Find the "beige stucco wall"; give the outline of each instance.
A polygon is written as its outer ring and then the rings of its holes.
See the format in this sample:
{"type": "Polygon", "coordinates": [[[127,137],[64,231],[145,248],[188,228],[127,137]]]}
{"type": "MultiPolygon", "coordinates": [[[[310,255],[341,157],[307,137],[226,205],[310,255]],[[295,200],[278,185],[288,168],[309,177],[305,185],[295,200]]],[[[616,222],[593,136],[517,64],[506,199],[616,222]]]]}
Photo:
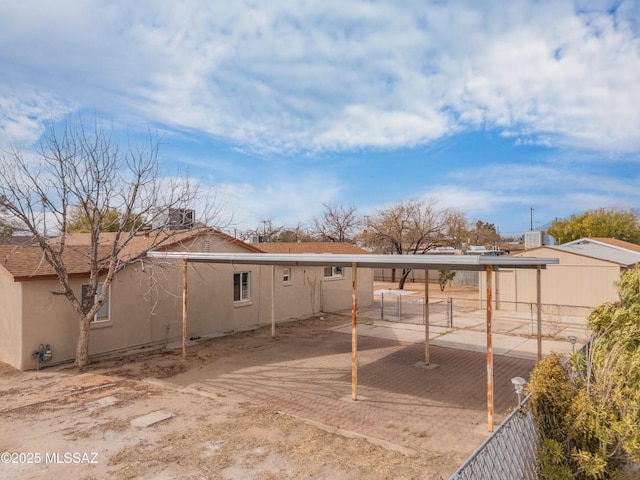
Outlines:
{"type": "MultiPolygon", "coordinates": [[[[188,337],[197,337],[232,331],[260,324],[270,323],[272,307],[271,282],[275,276],[275,322],[310,316],[314,313],[347,309],[351,307],[351,269],[345,267],[343,279],[323,279],[323,268],[307,267],[291,267],[291,283],[284,285],[281,267],[191,263],[187,266],[188,337]],[[249,302],[233,303],[233,274],[246,271],[251,273],[251,297],[249,302]]],[[[92,324],[88,351],[92,356],[152,344],[163,344],[180,340],[182,335],[182,261],[164,262],[146,260],[129,266],[117,274],[110,288],[109,321],[92,324]]],[[[31,354],[41,344],[51,344],[53,355],[52,364],[72,360],[75,356],[79,318],[65,297],[54,293],[61,291],[57,280],[34,280],[14,283],[5,275],[0,275],[0,306],[7,314],[0,320],[0,333],[6,333],[0,339],[0,359],[22,369],[36,368],[37,363],[31,354]]],[[[358,304],[367,306],[373,302],[373,282],[371,269],[358,269],[358,304]]],[[[241,246],[220,241],[215,237],[206,245],[199,240],[181,248],[193,251],[246,252],[241,246]]],[[[72,279],[72,287],[78,296],[89,277],[72,279]]]]}
{"type": "MultiPolygon", "coordinates": [[[[188,268],[187,284],[188,306],[188,335],[199,337],[218,332],[226,332],[271,322],[272,306],[276,322],[310,316],[321,311],[330,312],[351,308],[351,269],[344,268],[344,277],[336,279],[325,279],[323,268],[315,267],[290,267],[290,283],[283,282],[283,267],[215,264],[189,263],[188,268]],[[251,297],[249,302],[233,303],[233,274],[241,272],[251,272],[251,297]],[[275,278],[273,302],[271,295],[271,280],[275,278]]],[[[177,308],[164,308],[155,315],[155,320],[176,318],[182,319],[181,292],[182,280],[181,267],[173,268],[169,277],[165,275],[158,289],[168,302],[172,298],[180,300],[177,308]]],[[[358,269],[358,303],[363,306],[373,304],[373,288],[372,273],[370,269],[358,269]]]]}
{"type": "MultiPolygon", "coordinates": [[[[24,281],[19,283],[22,289],[22,337],[21,342],[23,347],[20,369],[36,368],[38,362],[30,355],[41,344],[52,344],[53,359],[60,361],[73,358],[73,353],[69,356],[68,351],[74,352],[78,333],[79,320],[77,315],[66,298],[62,295],[55,294],[61,291],[60,283],[56,280],[34,280],[24,281]]],[[[80,295],[82,280],[76,279],[70,281],[74,290],[80,295]]]]}
{"type": "Polygon", "coordinates": [[[22,313],[22,290],[21,285],[11,281],[8,275],[0,270],[0,360],[15,366],[19,366],[21,362],[23,346],[20,340],[22,333],[22,326],[20,320],[22,313]]]}
{"type": "MultiPolygon", "coordinates": [[[[560,251],[550,248],[540,248],[515,255],[519,257],[558,258],[560,263],[556,265],[549,265],[541,271],[541,295],[542,309],[544,313],[563,315],[585,316],[596,306],[604,302],[615,301],[619,298],[613,282],[619,279],[621,270],[619,266],[605,261],[560,251]]],[[[493,291],[494,309],[524,312],[535,311],[537,300],[537,274],[535,269],[501,269],[493,274],[493,291]]],[[[483,302],[486,298],[486,273],[480,272],[480,293],[483,302]]]]}
{"type": "MultiPolygon", "coordinates": [[[[326,312],[333,312],[346,309],[350,309],[352,304],[352,268],[344,268],[344,277],[340,278],[323,278],[322,285],[322,310],[326,312]]],[[[367,306],[373,304],[373,269],[365,268],[357,268],[357,300],[358,306],[367,306]]]]}

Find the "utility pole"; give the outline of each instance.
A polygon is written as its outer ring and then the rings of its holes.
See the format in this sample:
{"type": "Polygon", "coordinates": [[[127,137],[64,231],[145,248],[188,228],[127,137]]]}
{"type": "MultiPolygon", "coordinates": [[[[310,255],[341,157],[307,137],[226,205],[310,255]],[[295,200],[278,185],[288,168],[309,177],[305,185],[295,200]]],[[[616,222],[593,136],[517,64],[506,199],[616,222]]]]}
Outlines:
{"type": "Polygon", "coordinates": [[[530,207],[530,231],[533,231],[533,214],[534,208],[530,207]]]}

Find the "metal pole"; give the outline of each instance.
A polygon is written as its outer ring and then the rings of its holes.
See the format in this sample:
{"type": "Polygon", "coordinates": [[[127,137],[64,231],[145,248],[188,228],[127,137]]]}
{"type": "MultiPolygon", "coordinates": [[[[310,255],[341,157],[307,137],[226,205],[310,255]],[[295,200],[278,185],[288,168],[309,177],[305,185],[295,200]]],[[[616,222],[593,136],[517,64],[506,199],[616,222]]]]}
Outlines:
{"type": "Polygon", "coordinates": [[[430,361],[429,348],[429,324],[430,320],[429,303],[429,281],[428,283],[429,275],[429,271],[425,269],[425,281],[424,304],[424,313],[425,335],[425,365],[429,365],[430,361]]]}
{"type": "Polygon", "coordinates": [[[447,305],[448,309],[448,327],[451,328],[453,327],[453,310],[452,306],[453,306],[452,298],[448,296],[448,301],[447,305]]]}
{"type": "Polygon", "coordinates": [[[272,265],[271,268],[271,334],[272,338],[275,338],[275,265],[272,265]]]}
{"type": "Polygon", "coordinates": [[[493,391],[493,363],[492,340],[491,326],[492,314],[492,266],[488,265],[486,268],[486,290],[487,300],[486,313],[487,323],[486,327],[487,335],[487,411],[488,431],[493,432],[493,410],[494,406],[493,391]]]}
{"type": "Polygon", "coordinates": [[[353,262],[352,265],[352,400],[357,401],[357,263],[353,262]]]}
{"type": "Polygon", "coordinates": [[[182,358],[186,360],[187,354],[187,326],[188,312],[187,289],[187,261],[185,258],[183,261],[182,273],[183,275],[183,299],[182,306],[183,314],[182,337],[182,358]]]}
{"type": "Polygon", "coordinates": [[[537,287],[537,341],[538,357],[538,361],[542,361],[542,336],[541,303],[541,267],[539,264],[537,267],[537,275],[536,279],[537,287]]]}
{"type": "Polygon", "coordinates": [[[381,321],[384,321],[384,293],[381,293],[381,321]]]}

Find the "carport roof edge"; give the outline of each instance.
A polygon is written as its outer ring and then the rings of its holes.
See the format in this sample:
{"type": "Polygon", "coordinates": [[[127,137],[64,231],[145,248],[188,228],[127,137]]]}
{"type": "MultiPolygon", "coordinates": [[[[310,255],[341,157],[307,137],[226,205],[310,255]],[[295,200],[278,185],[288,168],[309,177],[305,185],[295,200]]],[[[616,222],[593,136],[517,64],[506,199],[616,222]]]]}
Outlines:
{"type": "Polygon", "coordinates": [[[211,263],[222,263],[244,265],[310,266],[335,266],[350,267],[355,263],[357,267],[370,268],[393,268],[484,271],[487,266],[511,268],[546,268],[546,264],[559,264],[558,258],[523,258],[495,256],[443,255],[390,255],[368,254],[298,254],[238,253],[171,252],[149,252],[147,257],[155,259],[163,259],[184,260],[188,262],[211,263]]]}

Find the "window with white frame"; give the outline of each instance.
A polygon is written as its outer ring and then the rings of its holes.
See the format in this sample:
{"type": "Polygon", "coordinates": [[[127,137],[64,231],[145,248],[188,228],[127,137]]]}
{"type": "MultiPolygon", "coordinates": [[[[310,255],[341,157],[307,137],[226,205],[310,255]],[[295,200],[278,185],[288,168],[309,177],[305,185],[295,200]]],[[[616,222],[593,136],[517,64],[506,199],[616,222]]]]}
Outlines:
{"type": "MultiPolygon", "coordinates": [[[[106,322],[110,320],[110,292],[108,290],[103,304],[94,317],[95,318],[91,321],[95,323],[102,322],[106,322]]],[[[104,287],[104,283],[98,283],[96,294],[94,298],[95,303],[101,294],[104,287]]],[[[89,288],[89,284],[82,284],[82,303],[85,299],[89,288]]]]}
{"type": "Polygon", "coordinates": [[[338,278],[343,277],[343,267],[339,266],[335,266],[331,267],[324,267],[324,277],[327,278],[338,278]]]}
{"type": "Polygon", "coordinates": [[[288,268],[284,268],[283,271],[282,275],[283,283],[288,284],[292,283],[291,282],[291,270],[288,268]]]}
{"type": "Polygon", "coordinates": [[[246,302],[250,300],[250,272],[239,272],[234,274],[234,302],[246,302]]]}

